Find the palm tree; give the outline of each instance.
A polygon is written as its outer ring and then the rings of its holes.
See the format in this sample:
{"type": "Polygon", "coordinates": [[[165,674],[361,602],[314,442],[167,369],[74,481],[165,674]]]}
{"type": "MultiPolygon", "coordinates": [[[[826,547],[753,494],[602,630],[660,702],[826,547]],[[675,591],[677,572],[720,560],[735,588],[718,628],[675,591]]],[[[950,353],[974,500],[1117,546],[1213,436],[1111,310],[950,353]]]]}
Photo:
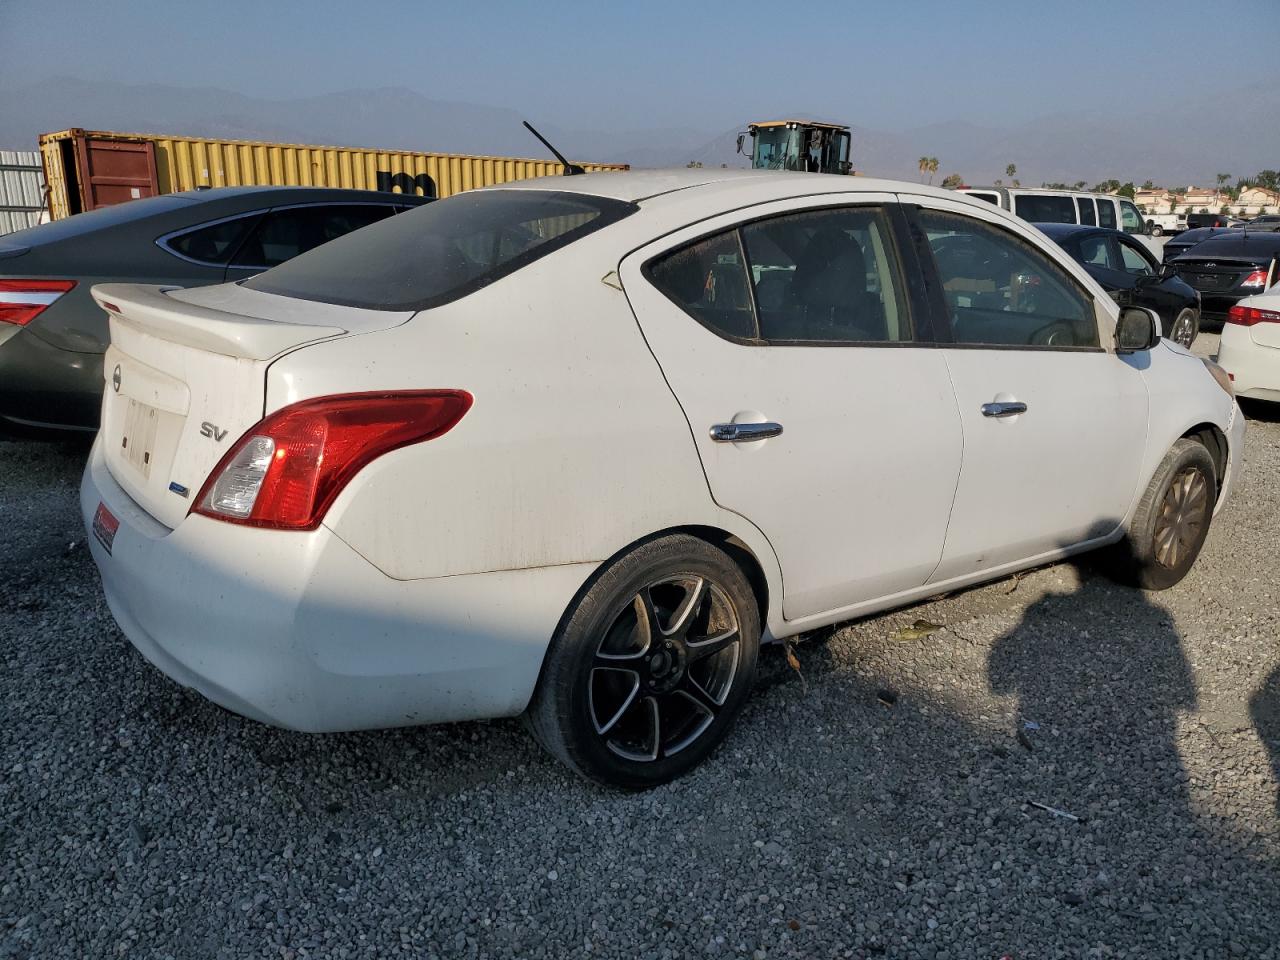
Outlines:
{"type": "Polygon", "coordinates": [[[930,157],[928,160],[929,184],[932,184],[934,174],[936,174],[939,169],[939,160],[935,157],[930,157]]]}
{"type": "Polygon", "coordinates": [[[923,156],[918,159],[918,168],[923,182],[925,173],[929,170],[929,168],[931,157],[923,156]]]}
{"type": "Polygon", "coordinates": [[[1218,199],[1221,199],[1221,195],[1224,187],[1230,179],[1231,175],[1228,173],[1218,173],[1216,176],[1216,187],[1218,195],[1218,199]]]}
{"type": "Polygon", "coordinates": [[[1017,171],[1016,164],[1010,163],[1006,168],[1006,177],[1012,178],[1016,176],[1017,171]]]}

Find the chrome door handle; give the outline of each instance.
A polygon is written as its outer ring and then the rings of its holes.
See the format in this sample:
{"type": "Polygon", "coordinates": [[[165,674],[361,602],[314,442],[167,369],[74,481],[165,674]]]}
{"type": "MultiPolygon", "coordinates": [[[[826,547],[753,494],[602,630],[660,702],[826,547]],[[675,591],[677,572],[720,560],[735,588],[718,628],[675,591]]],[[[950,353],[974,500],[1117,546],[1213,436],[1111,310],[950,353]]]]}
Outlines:
{"type": "Polygon", "coordinates": [[[982,405],[981,410],[983,416],[991,418],[1004,418],[1026,413],[1028,408],[1025,402],[990,402],[982,405]]]}
{"type": "Polygon", "coordinates": [[[714,442],[729,443],[749,442],[766,439],[781,435],[783,431],[782,425],[775,422],[763,422],[761,423],[727,423],[715,424],[710,429],[710,437],[714,442]]]}

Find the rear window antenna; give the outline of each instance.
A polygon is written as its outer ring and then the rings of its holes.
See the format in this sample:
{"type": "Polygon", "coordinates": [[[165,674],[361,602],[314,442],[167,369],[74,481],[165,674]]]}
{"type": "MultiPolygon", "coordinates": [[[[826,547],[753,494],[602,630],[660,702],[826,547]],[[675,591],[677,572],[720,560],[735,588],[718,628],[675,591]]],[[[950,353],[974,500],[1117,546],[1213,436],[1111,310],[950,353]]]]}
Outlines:
{"type": "Polygon", "coordinates": [[[585,174],[583,166],[571,163],[544,137],[527,121],[522,121],[524,126],[549,150],[564,167],[563,175],[567,176],[585,174]]]}

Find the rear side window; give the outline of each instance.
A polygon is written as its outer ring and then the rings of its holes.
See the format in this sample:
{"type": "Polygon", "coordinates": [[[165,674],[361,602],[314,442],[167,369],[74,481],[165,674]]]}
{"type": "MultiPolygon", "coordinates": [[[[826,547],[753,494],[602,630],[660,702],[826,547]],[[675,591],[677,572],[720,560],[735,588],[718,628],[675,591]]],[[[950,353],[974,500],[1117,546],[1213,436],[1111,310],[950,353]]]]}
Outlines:
{"type": "Polygon", "coordinates": [[[968,192],[970,193],[967,195],[980,199],[997,206],[1000,206],[1000,198],[998,194],[981,192],[968,192]]]}
{"type": "Polygon", "coordinates": [[[1022,219],[1035,223],[1077,223],[1075,204],[1071,196],[1060,196],[1027,194],[1014,197],[1014,213],[1022,219]]]}
{"type": "Polygon", "coordinates": [[[669,298],[706,327],[730,339],[774,343],[865,343],[911,341],[912,335],[906,312],[899,268],[884,211],[872,206],[810,211],[755,221],[696,242],[652,261],[645,269],[649,280],[669,298]]]}
{"type": "Polygon", "coordinates": [[[230,259],[254,225],[261,218],[261,213],[254,213],[195,229],[169,238],[163,243],[171,250],[188,259],[212,265],[225,265],[230,259]]]}
{"type": "Polygon", "coordinates": [[[245,286],[273,294],[363,308],[396,311],[427,309],[463,297],[637,210],[633,204],[606,198],[558,191],[488,190],[460,193],[385,220],[317,248],[245,282],[245,286]]]}
{"type": "Polygon", "coordinates": [[[1115,253],[1109,237],[1105,236],[1086,237],[1079,242],[1080,260],[1083,264],[1101,267],[1112,270],[1119,270],[1120,266],[1115,261],[1115,253]]]}
{"type": "Polygon", "coordinates": [[[265,269],[282,263],[332,240],[392,215],[396,210],[391,204],[361,204],[296,207],[273,210],[264,217],[235,255],[232,265],[236,267],[265,269]]]}

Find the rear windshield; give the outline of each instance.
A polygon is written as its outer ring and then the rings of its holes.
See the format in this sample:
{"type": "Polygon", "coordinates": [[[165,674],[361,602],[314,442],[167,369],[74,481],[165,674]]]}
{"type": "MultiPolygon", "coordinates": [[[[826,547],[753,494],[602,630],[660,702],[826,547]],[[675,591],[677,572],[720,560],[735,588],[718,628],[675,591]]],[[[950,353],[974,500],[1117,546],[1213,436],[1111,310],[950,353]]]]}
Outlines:
{"type": "Polygon", "coordinates": [[[1035,223],[1077,223],[1076,209],[1073,198],[1069,196],[1035,195],[1016,195],[1014,211],[1020,218],[1035,223]]]}
{"type": "Polygon", "coordinates": [[[426,309],[463,297],[576,240],[634,212],[635,205],[611,199],[559,191],[487,190],[463,193],[399,215],[343,236],[244,282],[251,289],[296,298],[370,309],[397,311],[426,309]]]}

